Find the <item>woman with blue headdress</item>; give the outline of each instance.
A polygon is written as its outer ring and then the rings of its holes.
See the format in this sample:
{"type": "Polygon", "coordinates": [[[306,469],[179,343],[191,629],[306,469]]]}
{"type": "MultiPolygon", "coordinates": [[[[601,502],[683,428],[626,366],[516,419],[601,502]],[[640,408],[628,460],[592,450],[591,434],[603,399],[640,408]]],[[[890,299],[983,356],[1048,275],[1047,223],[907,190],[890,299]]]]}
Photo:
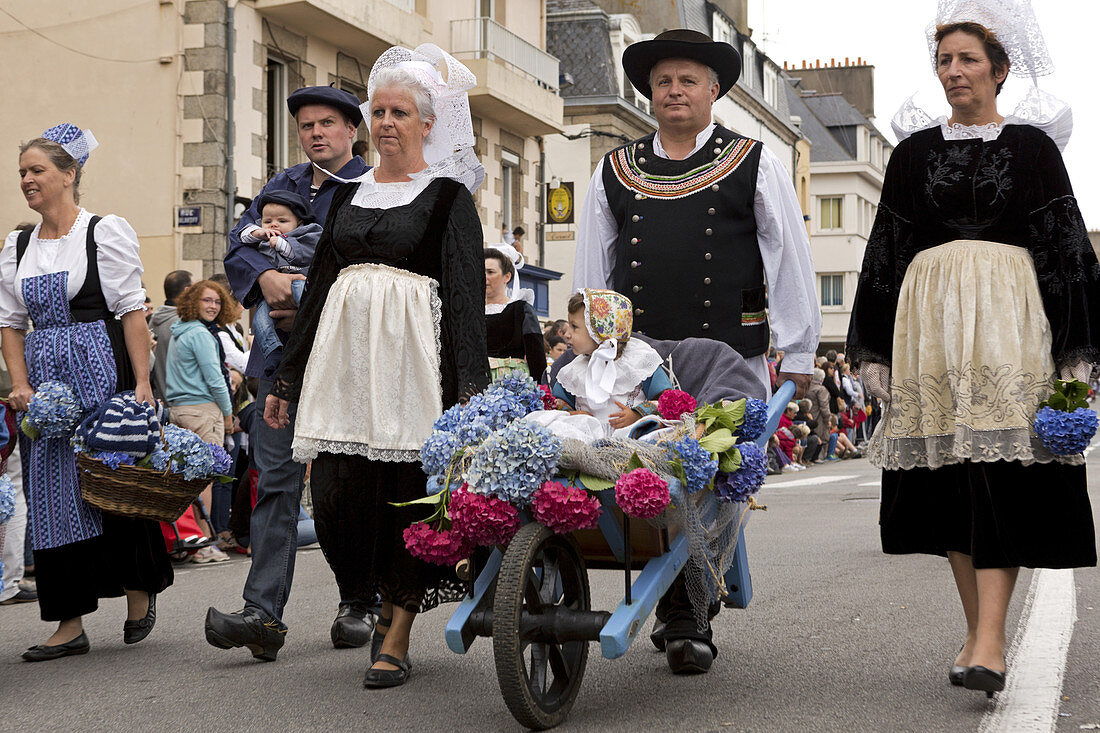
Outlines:
{"type": "MultiPolygon", "coordinates": [[[[16,411],[25,411],[42,381],[63,381],[71,387],[85,411],[92,410],[118,392],[132,388],[138,401],[154,404],[149,378],[148,332],[143,313],[145,295],[137,235],[124,219],[111,215],[98,217],[79,206],[79,186],[85,162],[97,143],[90,132],[66,123],[52,128],[21,146],[19,161],[20,186],[29,207],[43,218],[33,229],[9,234],[0,256],[0,344],[14,385],[8,401],[16,411]]],[[[96,610],[99,598],[126,596],[128,609],[123,641],[133,644],[147,637],[155,621],[155,595],[170,585],[174,574],[157,523],[108,515],[82,501],[75,455],[66,436],[25,439],[23,450],[41,617],[60,625],[45,643],[31,647],[22,655],[26,661],[43,661],[90,651],[81,616],[96,610]]]]}

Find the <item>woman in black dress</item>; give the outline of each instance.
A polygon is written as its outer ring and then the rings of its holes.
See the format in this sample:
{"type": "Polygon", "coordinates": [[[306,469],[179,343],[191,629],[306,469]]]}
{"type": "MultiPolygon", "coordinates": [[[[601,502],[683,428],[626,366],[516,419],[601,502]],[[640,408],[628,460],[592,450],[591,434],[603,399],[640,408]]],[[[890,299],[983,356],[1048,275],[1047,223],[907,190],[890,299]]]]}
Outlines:
{"type": "Polygon", "coordinates": [[[484,250],[486,286],[485,303],[487,341],[491,372],[493,378],[514,370],[526,371],[536,382],[540,382],[547,365],[545,346],[537,316],[533,308],[526,300],[508,298],[508,287],[517,277],[515,266],[505,251],[492,246],[484,250]]]}
{"type": "Polygon", "coordinates": [[[1045,131],[998,113],[995,98],[1010,71],[1028,73],[1018,49],[1006,48],[991,29],[956,14],[937,26],[933,59],[953,114],[901,141],[890,159],[876,220],[867,247],[848,336],[848,355],[861,369],[868,391],[888,403],[870,446],[871,461],[884,468],[880,524],[884,552],[947,555],[954,575],[966,621],[965,642],[951,669],[951,683],[992,693],[1005,687],[1005,618],[1019,568],[1067,568],[1096,565],[1095,537],[1082,457],[1052,456],[1031,431],[1031,424],[1056,375],[1084,377],[1100,355],[1100,271],[1057,146],[1045,131]]]}
{"type": "Polygon", "coordinates": [[[401,532],[423,516],[423,508],[391,505],[425,496],[427,479],[419,464],[419,449],[441,411],[471,396],[489,384],[483,306],[482,229],[470,191],[455,178],[478,184],[481,166],[461,153],[429,161],[424,153],[433,147],[432,130],[447,124],[453,136],[455,121],[436,116],[456,106],[439,102],[457,85],[465,68],[436,48],[421,46],[414,52],[395,47],[378,59],[369,81],[369,101],[364,109],[381,163],[357,182],[345,184],[335,194],[297,318],[265,410],[265,420],[273,427],[285,427],[288,402],[298,402],[294,444],[295,461],[313,460],[311,478],[317,535],[341,588],[355,589],[355,597],[382,596],[383,606],[372,645],[372,664],[363,681],[367,687],[391,687],[405,683],[411,670],[407,653],[415,614],[462,597],[464,588],[451,568],[441,568],[412,557],[401,532]],[[411,60],[449,64],[448,82],[406,63],[411,60]]]}

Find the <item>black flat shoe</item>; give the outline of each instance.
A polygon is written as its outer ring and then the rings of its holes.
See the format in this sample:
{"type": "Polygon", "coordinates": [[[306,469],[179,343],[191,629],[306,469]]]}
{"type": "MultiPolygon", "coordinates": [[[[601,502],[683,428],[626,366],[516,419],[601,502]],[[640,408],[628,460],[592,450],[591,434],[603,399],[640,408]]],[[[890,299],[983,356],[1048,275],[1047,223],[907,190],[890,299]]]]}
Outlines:
{"type": "Polygon", "coordinates": [[[392,619],[385,619],[380,616],[375,621],[371,643],[371,660],[372,664],[376,661],[380,655],[386,632],[380,630],[379,626],[385,626],[388,632],[389,627],[392,623],[392,619]]]}
{"type": "Polygon", "coordinates": [[[21,657],[26,661],[30,662],[47,661],[67,656],[87,654],[90,650],[90,643],[83,630],[80,635],[71,641],[57,645],[37,645],[29,648],[21,657]]]}
{"type": "Polygon", "coordinates": [[[412,669],[407,659],[402,661],[388,654],[379,654],[375,662],[379,661],[389,663],[399,668],[395,670],[367,669],[364,678],[364,687],[376,689],[394,687],[402,685],[408,680],[412,669]]]}
{"type": "Polygon", "coordinates": [[[1005,687],[1006,673],[994,671],[979,665],[968,668],[963,677],[963,686],[967,689],[985,691],[988,698],[992,698],[994,693],[1003,691],[1005,687]]]}
{"type": "Polygon", "coordinates": [[[275,661],[278,652],[284,644],[287,627],[254,609],[246,607],[240,611],[226,614],[209,607],[205,623],[205,635],[207,642],[216,647],[225,649],[246,646],[256,659],[263,661],[275,661]]]}
{"type": "Polygon", "coordinates": [[[711,668],[715,655],[711,647],[703,641],[692,639],[677,639],[673,640],[666,640],[666,660],[671,671],[676,674],[684,675],[705,673],[711,668]]]}
{"type": "Polygon", "coordinates": [[[953,665],[949,673],[949,680],[952,686],[963,686],[964,682],[964,677],[969,667],[957,665],[953,665]]]}
{"type": "Polygon", "coordinates": [[[666,641],[665,637],[666,625],[664,622],[656,621],[649,637],[651,642],[658,651],[664,652],[666,649],[666,641]]]}
{"type": "Polygon", "coordinates": [[[365,607],[359,604],[341,605],[330,631],[330,636],[334,648],[358,648],[372,642],[372,634],[375,628],[374,618],[365,607]]]}
{"type": "Polygon", "coordinates": [[[144,617],[137,620],[126,620],[123,627],[125,644],[134,644],[139,642],[146,638],[154,627],[156,620],[156,594],[149,594],[148,608],[144,617]]]}

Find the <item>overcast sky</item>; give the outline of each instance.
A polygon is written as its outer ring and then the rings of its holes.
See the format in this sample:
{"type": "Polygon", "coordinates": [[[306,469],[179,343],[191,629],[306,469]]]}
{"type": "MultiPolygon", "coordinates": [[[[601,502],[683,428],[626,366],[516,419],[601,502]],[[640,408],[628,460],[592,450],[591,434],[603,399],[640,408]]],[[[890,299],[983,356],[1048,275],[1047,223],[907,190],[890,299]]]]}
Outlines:
{"type": "MultiPolygon", "coordinates": [[[[749,0],[749,23],[755,40],[774,61],[801,66],[802,60],[812,61],[861,57],[875,66],[875,99],[876,125],[890,140],[895,140],[889,122],[906,98],[917,91],[917,102],[935,118],[950,112],[932,68],[924,31],[936,14],[936,0],[889,1],[875,0],[749,0]]],[[[1074,132],[1063,155],[1088,228],[1100,230],[1100,146],[1095,135],[1100,126],[1100,79],[1089,48],[1095,49],[1100,39],[1100,0],[1032,0],[1054,63],[1054,74],[1039,79],[1040,87],[1073,106],[1074,132]]],[[[1002,116],[1011,113],[1031,81],[1011,74],[997,102],[1002,116]]]]}

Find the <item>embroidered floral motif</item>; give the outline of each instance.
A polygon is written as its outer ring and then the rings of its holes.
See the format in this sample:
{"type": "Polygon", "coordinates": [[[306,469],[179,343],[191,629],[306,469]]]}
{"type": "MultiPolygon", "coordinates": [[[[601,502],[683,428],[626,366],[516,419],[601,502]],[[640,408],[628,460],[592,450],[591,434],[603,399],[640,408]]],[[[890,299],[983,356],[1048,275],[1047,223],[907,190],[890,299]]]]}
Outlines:
{"type": "Polygon", "coordinates": [[[753,149],[757,141],[746,138],[737,138],[729,143],[713,160],[691,171],[678,176],[664,176],[648,173],[641,168],[637,159],[635,146],[626,146],[613,152],[609,158],[616,176],[624,187],[648,196],[661,199],[677,199],[686,197],[722,180],[734,172],[753,149]]]}

